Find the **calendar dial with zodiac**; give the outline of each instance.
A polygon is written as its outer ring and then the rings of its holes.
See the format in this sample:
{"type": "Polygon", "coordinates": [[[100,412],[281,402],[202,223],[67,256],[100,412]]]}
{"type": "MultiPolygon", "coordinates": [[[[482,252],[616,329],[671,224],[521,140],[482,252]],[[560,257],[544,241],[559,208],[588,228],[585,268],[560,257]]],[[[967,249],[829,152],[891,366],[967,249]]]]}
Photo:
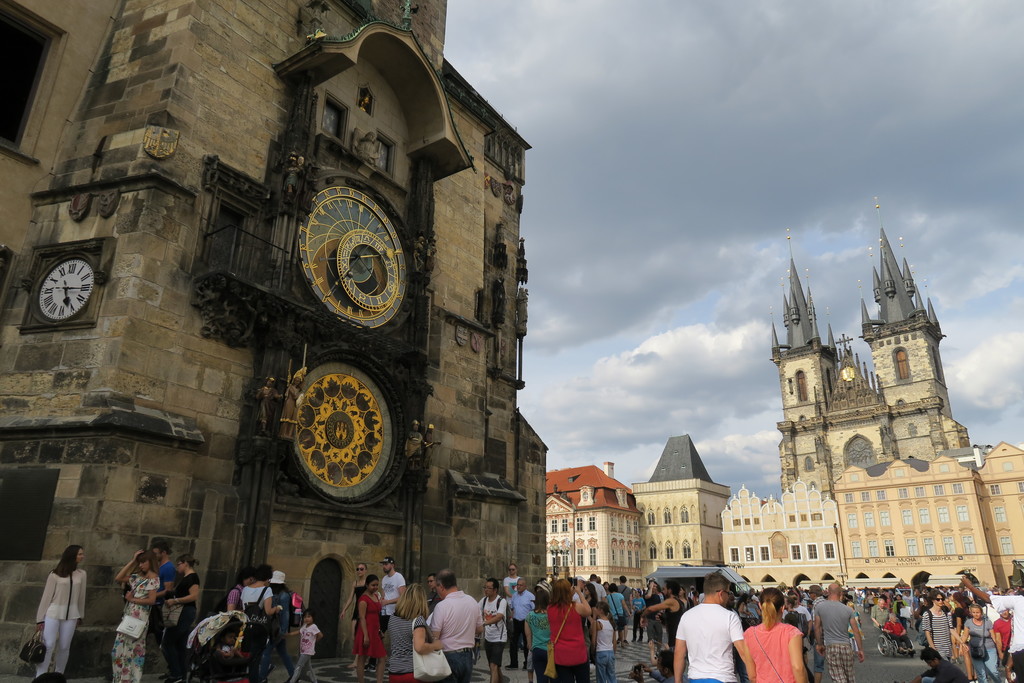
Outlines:
{"type": "Polygon", "coordinates": [[[299,232],[299,250],[304,274],[315,296],[334,314],[367,327],[378,327],[392,320],[399,312],[405,296],[407,284],[406,258],[401,242],[387,213],[367,195],[352,188],[336,186],[323,189],[313,197],[311,212],[299,232]]]}
{"type": "Polygon", "coordinates": [[[389,406],[384,394],[374,380],[357,368],[346,364],[332,363],[316,369],[306,380],[296,415],[297,428],[294,440],[295,453],[311,484],[330,498],[342,501],[363,498],[379,486],[393,459],[394,442],[389,406]]]}

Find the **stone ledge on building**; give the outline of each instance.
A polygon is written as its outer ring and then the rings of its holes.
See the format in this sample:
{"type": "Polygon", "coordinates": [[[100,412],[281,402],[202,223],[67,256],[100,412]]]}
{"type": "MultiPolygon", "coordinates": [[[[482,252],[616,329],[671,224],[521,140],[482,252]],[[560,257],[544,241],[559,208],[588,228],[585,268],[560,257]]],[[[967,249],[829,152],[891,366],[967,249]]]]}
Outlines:
{"type": "Polygon", "coordinates": [[[448,471],[450,490],[454,497],[488,500],[504,500],[517,503],[526,501],[526,497],[512,486],[510,482],[500,476],[489,474],[474,475],[452,471],[448,471]]]}
{"type": "Polygon", "coordinates": [[[77,432],[94,433],[98,430],[117,432],[124,431],[143,435],[163,441],[172,441],[190,448],[198,448],[206,441],[194,418],[174,414],[166,411],[138,406],[131,402],[108,398],[106,411],[86,415],[64,416],[16,416],[0,417],[0,434],[4,434],[6,438],[38,438],[40,434],[58,434],[68,436],[77,432]]]}

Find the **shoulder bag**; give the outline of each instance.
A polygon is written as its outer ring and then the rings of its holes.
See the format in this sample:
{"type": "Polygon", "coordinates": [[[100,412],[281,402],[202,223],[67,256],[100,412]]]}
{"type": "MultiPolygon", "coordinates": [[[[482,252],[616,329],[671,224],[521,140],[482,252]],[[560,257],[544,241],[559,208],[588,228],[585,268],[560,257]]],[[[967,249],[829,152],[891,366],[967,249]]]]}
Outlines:
{"type": "Polygon", "coordinates": [[[970,655],[972,659],[981,660],[986,659],[988,654],[985,645],[985,635],[991,631],[991,622],[985,617],[982,626],[982,633],[979,637],[971,634],[969,638],[970,646],[970,655]]]}
{"type": "MultiPolygon", "coordinates": [[[[129,638],[134,640],[145,634],[147,628],[150,624],[150,617],[153,612],[160,612],[150,607],[149,614],[145,620],[141,618],[126,614],[123,617],[116,630],[116,632],[124,635],[129,638]]],[[[146,580],[143,578],[133,585],[129,578],[129,592],[133,596],[139,585],[146,580]]]]}
{"type": "Polygon", "coordinates": [[[548,678],[553,679],[557,678],[557,671],[555,663],[555,658],[554,647],[563,630],[570,612],[575,612],[573,604],[571,602],[566,608],[566,612],[558,632],[554,637],[549,639],[548,648],[548,658],[544,674],[548,678]]]}
{"type": "Polygon", "coordinates": [[[42,662],[45,657],[46,649],[45,645],[41,642],[41,631],[35,630],[29,640],[22,647],[20,653],[20,659],[30,664],[38,664],[42,662]]]}
{"type": "MultiPolygon", "coordinates": [[[[446,657],[441,650],[432,651],[426,654],[419,654],[413,645],[413,677],[418,681],[430,682],[439,681],[450,676],[452,672],[446,657]]],[[[433,636],[431,630],[423,620],[426,642],[433,643],[433,636]]],[[[414,631],[422,617],[418,617],[411,627],[414,631]]]]}
{"type": "Polygon", "coordinates": [[[116,630],[117,632],[126,636],[132,639],[137,639],[144,634],[148,625],[148,620],[144,620],[130,615],[124,615],[116,630]]]}

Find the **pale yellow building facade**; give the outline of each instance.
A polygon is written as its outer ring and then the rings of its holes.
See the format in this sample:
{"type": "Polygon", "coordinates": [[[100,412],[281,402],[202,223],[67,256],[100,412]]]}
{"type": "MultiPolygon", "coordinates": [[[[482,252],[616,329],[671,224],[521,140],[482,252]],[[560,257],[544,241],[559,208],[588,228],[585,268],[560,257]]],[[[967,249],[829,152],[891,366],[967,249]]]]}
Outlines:
{"type": "Polygon", "coordinates": [[[846,572],[853,579],[899,579],[911,585],[944,585],[957,583],[959,574],[969,572],[986,585],[1008,586],[1016,547],[1012,529],[1024,523],[1024,450],[1003,443],[988,453],[981,468],[943,455],[930,462],[909,458],[865,468],[849,467],[835,482],[846,572]]]}
{"type": "Polygon", "coordinates": [[[1003,587],[1009,586],[1009,580],[1014,572],[1012,561],[1024,559],[1024,536],[1021,532],[1024,527],[1024,449],[1002,442],[985,455],[984,465],[978,471],[981,481],[981,493],[983,524],[997,584],[1003,587]]]}
{"type": "Polygon", "coordinates": [[[778,499],[770,497],[765,500],[743,486],[732,498],[722,514],[723,536],[727,564],[735,569],[755,588],[784,585],[788,587],[843,580],[837,504],[816,486],[799,480],[778,499]]]}
{"type": "Polygon", "coordinates": [[[642,549],[641,569],[646,576],[661,566],[680,564],[711,565],[723,563],[722,514],[729,499],[730,488],[712,481],[689,436],[670,437],[650,481],[633,484],[633,492],[641,515],[640,538],[642,549]]]}

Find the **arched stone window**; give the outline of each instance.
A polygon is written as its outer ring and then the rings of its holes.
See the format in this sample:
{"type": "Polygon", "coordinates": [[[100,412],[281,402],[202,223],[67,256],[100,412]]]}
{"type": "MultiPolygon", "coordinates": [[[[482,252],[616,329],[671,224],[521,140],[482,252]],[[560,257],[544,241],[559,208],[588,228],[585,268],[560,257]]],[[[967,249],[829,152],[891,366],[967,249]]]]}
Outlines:
{"type": "Polygon", "coordinates": [[[674,550],[672,545],[670,542],[666,544],[665,551],[665,559],[674,559],[674,550]]]}
{"type": "Polygon", "coordinates": [[[666,508],[663,513],[664,523],[667,524],[672,524],[672,515],[671,510],[666,508]]]}
{"type": "Polygon", "coordinates": [[[797,397],[799,401],[807,401],[808,399],[807,382],[805,373],[801,370],[796,373],[797,397]]]}
{"type": "Polygon", "coordinates": [[[854,465],[861,467],[868,467],[876,462],[875,450],[869,441],[864,436],[857,435],[851,439],[846,445],[844,449],[844,454],[847,466],[854,465]]]}
{"type": "Polygon", "coordinates": [[[804,463],[804,468],[806,472],[814,472],[814,461],[810,456],[806,456],[804,463]]]}
{"type": "Polygon", "coordinates": [[[680,509],[680,523],[689,523],[690,519],[689,512],[685,506],[680,509]]]}
{"type": "Polygon", "coordinates": [[[688,541],[684,541],[682,545],[682,559],[691,559],[692,555],[691,545],[688,541]]]}
{"type": "Polygon", "coordinates": [[[653,560],[657,558],[657,549],[656,544],[652,543],[649,547],[649,558],[653,560]]]}
{"type": "Polygon", "coordinates": [[[650,526],[653,526],[655,523],[655,515],[653,511],[649,511],[647,514],[647,521],[650,526]]]}
{"type": "Polygon", "coordinates": [[[906,350],[901,348],[895,350],[893,354],[894,360],[896,379],[899,380],[906,380],[910,379],[910,371],[909,358],[906,350]]]}

